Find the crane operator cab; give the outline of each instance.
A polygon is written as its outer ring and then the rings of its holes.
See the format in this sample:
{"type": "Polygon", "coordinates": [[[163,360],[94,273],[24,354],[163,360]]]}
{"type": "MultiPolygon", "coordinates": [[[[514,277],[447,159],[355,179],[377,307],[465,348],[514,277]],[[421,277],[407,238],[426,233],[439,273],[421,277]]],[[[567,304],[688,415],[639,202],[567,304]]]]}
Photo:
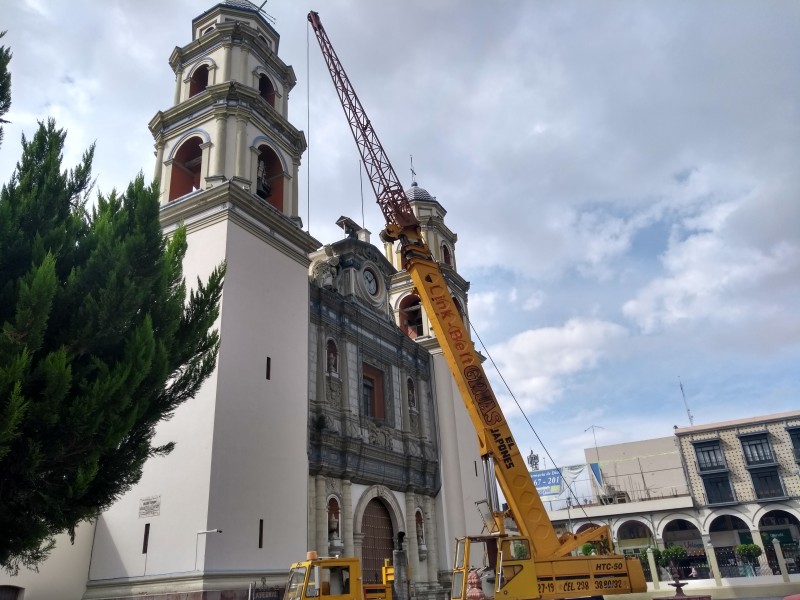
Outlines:
{"type": "Polygon", "coordinates": [[[479,587],[483,596],[488,600],[495,598],[534,598],[540,595],[529,593],[535,586],[536,580],[534,563],[531,559],[530,543],[526,538],[509,536],[497,537],[484,535],[459,538],[456,547],[451,598],[455,600],[466,600],[468,590],[479,587]]]}
{"type": "Polygon", "coordinates": [[[318,558],[312,555],[308,560],[293,565],[290,574],[284,594],[284,600],[305,600],[309,598],[324,600],[328,597],[337,597],[336,600],[347,600],[355,597],[351,590],[351,576],[355,573],[360,579],[357,559],[318,558]]]}

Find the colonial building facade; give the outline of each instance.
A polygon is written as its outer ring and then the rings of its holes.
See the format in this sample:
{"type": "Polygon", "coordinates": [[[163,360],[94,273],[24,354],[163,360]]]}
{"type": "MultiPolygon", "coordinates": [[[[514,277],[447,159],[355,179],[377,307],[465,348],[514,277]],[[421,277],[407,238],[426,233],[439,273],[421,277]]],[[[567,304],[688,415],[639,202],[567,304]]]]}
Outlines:
{"type": "Polygon", "coordinates": [[[781,570],[774,540],[785,560],[788,573],[800,579],[800,441],[800,411],[783,413],[674,429],[674,436],[584,450],[588,462],[599,462],[605,485],[590,502],[550,513],[560,529],[577,531],[593,523],[610,524],[617,548],[628,554],[639,554],[649,547],[683,546],[690,556],[684,563],[683,577],[688,576],[692,566],[700,567],[700,574],[709,576],[710,563],[715,562],[722,578],[752,574],[736,555],[735,548],[741,544],[756,544],[762,548],[760,567],[752,572],[765,576],[776,575],[781,570]]]}
{"type": "MultiPolygon", "coordinates": [[[[154,444],[177,443],[170,456],[149,460],[139,483],[93,523],[81,526],[74,547],[60,537],[56,551],[39,572],[0,577],[0,593],[32,600],[39,598],[156,598],[181,592],[188,598],[246,598],[250,584],[281,586],[291,563],[304,558],[307,551],[362,557],[365,581],[373,580],[403,531],[413,587],[420,593],[434,593],[446,587],[455,536],[481,529],[475,502],[484,496],[476,435],[410,283],[391,245],[372,246],[366,232],[349,219],[342,219],[344,238],[325,246],[304,231],[298,213],[297,179],[306,138],[287,119],[289,94],[296,81],[293,70],[278,57],[280,36],[253,3],[242,0],[223,1],[193,20],[191,42],[175,49],[169,59],[176,81],[172,105],[154,116],[149,125],[155,141],[163,231],[168,236],[181,224],[187,228],[188,248],[183,268],[188,283],[204,278],[222,261],[228,265],[218,324],[221,342],[217,368],[198,394],[159,427],[154,444]]],[[[416,183],[408,191],[429,242],[444,264],[460,307],[466,312],[468,284],[455,271],[456,235],[444,225],[445,209],[416,183]]]]}

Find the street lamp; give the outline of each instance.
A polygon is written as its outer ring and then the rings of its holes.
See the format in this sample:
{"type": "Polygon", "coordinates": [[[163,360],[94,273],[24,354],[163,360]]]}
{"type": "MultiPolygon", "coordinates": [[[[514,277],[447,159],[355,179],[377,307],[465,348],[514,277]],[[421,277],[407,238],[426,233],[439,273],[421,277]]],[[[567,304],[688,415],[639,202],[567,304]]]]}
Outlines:
{"type": "Polygon", "coordinates": [[[208,529],[210,530],[198,531],[196,534],[195,560],[194,570],[197,571],[198,554],[199,536],[214,533],[222,533],[222,529],[208,529]]]}

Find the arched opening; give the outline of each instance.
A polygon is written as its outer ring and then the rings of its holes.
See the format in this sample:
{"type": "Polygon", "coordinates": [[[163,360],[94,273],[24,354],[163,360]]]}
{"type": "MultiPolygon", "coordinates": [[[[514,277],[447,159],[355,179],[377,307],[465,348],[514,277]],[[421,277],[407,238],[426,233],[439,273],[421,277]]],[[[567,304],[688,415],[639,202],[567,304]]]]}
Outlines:
{"type": "Polygon", "coordinates": [[[714,548],[722,576],[727,577],[740,575],[735,548],[743,540],[752,539],[750,529],[742,519],[733,515],[721,515],[713,519],[709,526],[710,540],[714,548]]]}
{"type": "Polygon", "coordinates": [[[636,545],[645,547],[652,544],[652,532],[648,526],[638,521],[630,520],[622,524],[618,530],[618,540],[623,541],[636,542],[633,544],[625,544],[625,546],[631,546],[636,545]]]}
{"type": "Polygon", "coordinates": [[[284,174],[282,164],[276,153],[269,146],[263,145],[259,147],[257,169],[256,194],[278,210],[283,211],[283,186],[284,182],[283,177],[284,174]]]}
{"type": "Polygon", "coordinates": [[[202,141],[200,137],[194,136],[185,141],[174,155],[171,166],[170,185],[168,200],[174,200],[200,188],[201,165],[202,159],[202,141]]]}
{"type": "Polygon", "coordinates": [[[208,65],[202,65],[196,69],[192,75],[190,81],[190,85],[189,96],[191,97],[203,91],[208,87],[209,79],[209,69],[208,65]]]}
{"type": "Polygon", "coordinates": [[[407,380],[407,397],[408,405],[409,409],[414,410],[417,408],[416,401],[416,393],[414,381],[410,377],[407,380]]]}
{"type": "Polygon", "coordinates": [[[797,517],[784,510],[776,509],[765,513],[759,521],[758,528],[763,541],[767,563],[771,569],[773,573],[780,573],[773,540],[777,540],[784,555],[789,573],[800,573],[800,522],[797,517]]]}
{"type": "Polygon", "coordinates": [[[584,523],[577,529],[576,533],[579,534],[585,531],[599,527],[599,525],[594,523],[584,523]]]}
{"type": "Polygon", "coordinates": [[[442,258],[442,262],[448,266],[452,266],[452,258],[450,250],[447,245],[443,244],[441,248],[442,258]]]}
{"type": "Polygon", "coordinates": [[[399,309],[400,328],[409,338],[414,339],[423,335],[423,327],[422,306],[419,297],[415,295],[408,295],[401,301],[399,309]]]}
{"type": "Polygon", "coordinates": [[[700,565],[707,564],[705,549],[700,531],[696,525],[685,519],[674,519],[667,524],[662,535],[665,547],[674,546],[681,546],[686,550],[687,558],[678,559],[675,566],[681,579],[690,578],[693,569],[700,565]]]}
{"type": "Polygon", "coordinates": [[[327,357],[327,365],[326,369],[329,374],[338,373],[338,348],[333,340],[328,340],[326,347],[327,357]]]}
{"type": "Polygon", "coordinates": [[[262,73],[259,78],[259,83],[258,87],[260,96],[269,104],[274,108],[275,104],[275,90],[268,76],[262,73]]]}
{"type": "Polygon", "coordinates": [[[380,583],[382,578],[382,569],[385,559],[392,560],[394,533],[390,513],[382,501],[374,497],[366,506],[362,520],[361,530],[364,535],[361,554],[363,583],[380,583]]]}

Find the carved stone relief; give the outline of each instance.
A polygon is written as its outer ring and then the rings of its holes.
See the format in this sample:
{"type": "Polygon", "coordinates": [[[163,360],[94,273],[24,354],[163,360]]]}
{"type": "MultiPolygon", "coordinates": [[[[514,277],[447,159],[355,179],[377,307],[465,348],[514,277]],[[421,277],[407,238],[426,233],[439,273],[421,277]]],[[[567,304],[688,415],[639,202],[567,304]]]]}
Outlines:
{"type": "Polygon", "coordinates": [[[326,382],[326,399],[330,405],[336,408],[341,408],[342,394],[342,384],[341,380],[334,378],[328,378],[326,382]]]}

